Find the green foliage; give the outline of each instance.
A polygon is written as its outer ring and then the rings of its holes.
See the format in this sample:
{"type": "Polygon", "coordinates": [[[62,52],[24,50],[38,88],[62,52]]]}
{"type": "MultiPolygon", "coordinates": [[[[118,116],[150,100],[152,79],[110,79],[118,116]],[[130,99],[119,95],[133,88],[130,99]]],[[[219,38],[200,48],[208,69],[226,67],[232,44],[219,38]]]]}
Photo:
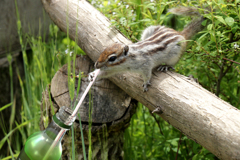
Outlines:
{"type": "Polygon", "coordinates": [[[240,13],[237,4],[231,3],[226,3],[222,1],[219,3],[209,3],[210,13],[204,14],[208,21],[206,24],[206,29],[199,34],[195,40],[190,43],[189,48],[183,58],[178,64],[176,68],[179,73],[187,75],[191,74],[198,78],[200,84],[224,100],[239,108],[239,101],[240,103],[239,94],[240,89],[239,72],[239,65],[240,57],[238,56],[240,52],[239,43],[240,36],[239,32],[240,28],[239,21],[240,13]]]}
{"type": "MultiPolygon", "coordinates": [[[[50,34],[48,38],[48,43],[44,42],[45,37],[34,37],[27,35],[21,35],[19,30],[20,39],[24,39],[21,44],[23,50],[24,64],[24,69],[25,73],[24,78],[18,75],[19,83],[20,81],[22,100],[21,121],[11,120],[10,125],[15,122],[16,128],[9,127],[9,130],[6,129],[5,122],[1,121],[0,125],[6,136],[0,141],[0,150],[6,142],[9,144],[9,150],[13,149],[14,153],[18,153],[21,149],[27,138],[33,133],[40,130],[39,125],[39,121],[41,114],[43,115],[48,114],[45,112],[41,113],[40,110],[41,101],[42,97],[42,93],[50,83],[55,73],[59,70],[62,65],[67,63],[66,56],[70,54],[66,51],[67,45],[64,41],[67,41],[66,35],[64,33],[60,33],[55,25],[50,25],[50,34]],[[26,51],[26,47],[27,43],[31,48],[31,51],[26,51]]],[[[16,99],[12,96],[13,97],[10,103],[0,108],[0,112],[6,108],[10,106],[15,113],[15,104],[16,99]]],[[[70,44],[69,48],[75,51],[75,42],[69,40],[70,44]]],[[[79,54],[83,51],[78,47],[75,53],[79,54]]],[[[49,121],[48,119],[43,119],[46,127],[49,121]]],[[[0,158],[2,160],[4,152],[0,154],[0,158]]],[[[11,159],[11,157],[6,157],[3,159],[11,159]]],[[[12,112],[11,117],[16,115],[12,112]]],[[[12,79],[12,74],[10,74],[10,79],[12,79]]],[[[7,59],[11,60],[10,55],[7,59]]],[[[11,85],[11,90],[13,90],[13,86],[11,85]]],[[[10,66],[10,73],[12,72],[10,66]]],[[[17,154],[13,155],[11,156],[17,156],[17,154]]]]}
{"type": "MultiPolygon", "coordinates": [[[[177,30],[181,30],[185,25],[192,20],[188,17],[173,16],[167,13],[167,9],[178,6],[200,6],[199,10],[206,19],[202,24],[206,29],[199,33],[193,40],[189,41],[188,49],[180,61],[175,67],[177,72],[186,76],[191,75],[198,79],[201,85],[224,100],[240,109],[240,74],[239,66],[240,59],[239,55],[240,49],[239,45],[240,33],[239,18],[240,20],[239,0],[231,3],[224,1],[178,1],[156,0],[130,0],[122,1],[118,0],[98,1],[92,0],[91,3],[97,7],[102,12],[111,20],[113,26],[117,27],[122,33],[134,42],[137,42],[140,38],[141,32],[147,27],[151,25],[163,25],[168,26],[177,30]],[[209,12],[205,11],[203,6],[209,8],[209,12]]],[[[162,127],[157,126],[156,122],[149,114],[144,107],[140,107],[132,120],[131,125],[127,130],[125,134],[125,159],[174,159],[178,156],[178,159],[214,159],[215,157],[204,148],[183,136],[175,129],[163,121],[159,120],[162,127]],[[160,134],[159,129],[161,128],[163,135],[160,134]],[[178,144],[181,138],[181,145],[178,144]]]]}
{"type": "MultiPolygon", "coordinates": [[[[216,1],[188,1],[184,0],[180,1],[158,0],[128,0],[124,1],[118,0],[93,0],[90,2],[110,19],[113,26],[117,27],[122,33],[134,42],[139,41],[142,30],[151,25],[163,25],[168,26],[177,30],[181,30],[187,23],[192,20],[188,17],[180,17],[167,14],[167,9],[178,6],[209,6],[210,12],[204,12],[204,9],[199,9],[207,19],[202,23],[206,29],[199,33],[193,40],[189,42],[188,49],[180,61],[175,67],[177,72],[184,75],[192,75],[199,80],[200,84],[207,89],[226,101],[239,108],[240,96],[240,81],[239,76],[240,70],[239,65],[240,59],[239,55],[240,49],[240,31],[239,21],[240,19],[239,0],[231,3],[222,0],[216,1]]],[[[36,38],[21,34],[21,23],[18,19],[18,31],[23,52],[25,76],[26,80],[22,80],[19,74],[19,81],[22,88],[22,101],[23,103],[21,115],[22,119],[21,124],[14,122],[17,126],[9,131],[5,130],[2,122],[0,127],[5,131],[5,136],[0,142],[0,148],[6,143],[10,144],[9,140],[14,131],[19,130],[15,135],[16,139],[20,140],[10,146],[18,153],[29,135],[39,130],[38,122],[40,115],[39,107],[41,103],[42,92],[49,83],[56,72],[63,64],[72,59],[78,54],[85,54],[74,41],[69,39],[65,34],[59,32],[58,26],[50,25],[50,37],[48,37],[48,43],[44,42],[45,37],[38,37],[36,38]],[[26,44],[23,39],[27,39],[32,51],[26,55],[26,44]]],[[[191,159],[196,160],[201,159],[212,160],[217,158],[207,150],[185,136],[159,117],[153,117],[145,107],[139,104],[137,112],[133,117],[131,121],[131,126],[126,130],[124,140],[124,159],[177,159],[191,159]]],[[[0,108],[0,111],[10,106],[14,108],[14,99],[12,95],[12,101],[0,108]]],[[[72,79],[69,79],[69,84],[73,84],[72,79]]],[[[49,119],[44,119],[46,125],[49,119]]],[[[12,158],[9,155],[8,159],[12,158]]]]}
{"type": "Polygon", "coordinates": [[[168,0],[152,1],[151,3],[150,1],[134,0],[121,1],[119,0],[99,1],[92,0],[91,3],[101,10],[111,21],[113,26],[117,27],[122,33],[130,39],[135,42],[136,41],[140,38],[141,32],[146,26],[162,24],[166,24],[168,21],[169,17],[166,17],[166,14],[162,15],[162,12],[167,10],[169,6],[168,5],[175,3],[173,2],[168,2],[168,0]]]}
{"type": "Polygon", "coordinates": [[[191,159],[195,157],[202,157],[200,159],[204,159],[213,160],[214,155],[193,141],[189,139],[173,127],[159,117],[154,117],[149,113],[148,109],[143,106],[139,103],[138,109],[136,114],[132,117],[131,122],[131,126],[125,131],[124,148],[124,159],[153,159],[151,160],[157,159],[166,160],[175,159],[177,155],[178,159],[191,159]]]}
{"type": "Polygon", "coordinates": [[[97,7],[111,20],[113,26],[115,26],[125,35],[134,42],[138,41],[142,32],[147,26],[154,25],[165,25],[180,30],[190,21],[189,17],[179,17],[167,14],[167,10],[170,8],[182,5],[183,6],[196,6],[209,8],[209,12],[201,8],[199,10],[206,19],[203,24],[207,28],[198,34],[189,44],[189,47],[186,53],[176,67],[177,72],[186,75],[192,75],[199,80],[200,84],[223,99],[229,102],[233,105],[239,108],[240,99],[238,97],[240,91],[239,84],[240,86],[239,75],[240,71],[239,66],[240,57],[238,55],[240,51],[240,36],[239,32],[240,28],[239,23],[240,15],[239,6],[239,2],[237,1],[230,3],[223,1],[215,1],[211,2],[207,1],[184,1],[152,0],[149,1],[145,0],[130,0],[122,1],[118,0],[98,1],[92,0],[91,3],[97,7]]]}

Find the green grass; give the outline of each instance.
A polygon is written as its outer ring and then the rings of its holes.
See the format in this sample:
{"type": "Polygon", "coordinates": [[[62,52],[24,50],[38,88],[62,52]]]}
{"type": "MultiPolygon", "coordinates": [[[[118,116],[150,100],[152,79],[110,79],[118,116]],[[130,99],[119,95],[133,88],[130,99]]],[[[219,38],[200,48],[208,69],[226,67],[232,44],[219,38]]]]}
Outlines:
{"type": "MultiPolygon", "coordinates": [[[[177,72],[186,75],[191,74],[198,78],[201,85],[214,93],[217,93],[217,81],[221,71],[220,67],[222,66],[224,71],[227,71],[226,75],[221,79],[221,87],[219,97],[239,108],[240,96],[239,69],[239,65],[222,59],[225,58],[239,62],[239,48],[235,48],[239,43],[239,24],[240,13],[237,9],[237,1],[230,3],[223,2],[189,1],[178,1],[156,0],[152,2],[145,0],[127,0],[123,2],[118,0],[102,1],[92,1],[91,2],[102,11],[121,32],[134,42],[138,41],[141,31],[148,26],[162,24],[179,30],[191,20],[186,17],[175,17],[167,14],[167,9],[181,5],[192,6],[196,4],[200,6],[207,3],[212,8],[217,10],[206,15],[208,22],[206,25],[206,30],[201,32],[193,42],[188,46],[191,46],[176,67],[177,72]]],[[[59,32],[58,26],[52,25],[49,26],[50,33],[48,38],[48,42],[44,42],[45,37],[34,37],[22,35],[21,30],[21,22],[18,17],[18,31],[22,48],[22,52],[24,63],[24,78],[17,74],[21,88],[22,101],[21,112],[21,121],[14,120],[16,104],[16,100],[13,95],[14,91],[12,79],[12,67],[10,63],[9,71],[11,84],[11,101],[7,104],[0,107],[0,113],[10,106],[12,110],[9,122],[3,122],[1,117],[0,125],[5,135],[0,141],[0,150],[7,143],[9,153],[0,154],[0,159],[7,160],[17,156],[26,140],[33,133],[40,130],[39,125],[39,121],[41,114],[40,107],[42,97],[42,93],[50,82],[56,72],[60,69],[62,65],[68,63],[72,60],[75,60],[76,54],[85,54],[74,41],[69,39],[67,34],[59,32]],[[31,51],[26,51],[26,44],[31,46],[31,51]],[[74,56],[69,55],[73,50],[74,56]],[[6,125],[10,125],[8,131],[6,125]]],[[[214,159],[214,155],[201,146],[189,139],[184,135],[159,117],[155,117],[151,115],[146,107],[139,103],[136,114],[132,117],[130,127],[125,131],[124,138],[124,159],[149,159],[153,160],[158,159],[188,159],[203,159],[210,160],[214,159]]],[[[74,143],[74,137],[72,140],[72,159],[75,159],[75,155],[76,151],[74,143]]],[[[69,86],[75,83],[69,74],[69,86]]],[[[91,157],[91,146],[87,152],[84,147],[84,153],[88,153],[91,157]]],[[[44,119],[45,128],[48,123],[49,119],[44,119]]],[[[9,54],[8,58],[10,62],[12,57],[9,54]]],[[[71,130],[72,138],[75,132],[71,130]]],[[[69,67],[69,73],[73,72],[69,67]]],[[[89,131],[89,138],[91,136],[89,131]]]]}

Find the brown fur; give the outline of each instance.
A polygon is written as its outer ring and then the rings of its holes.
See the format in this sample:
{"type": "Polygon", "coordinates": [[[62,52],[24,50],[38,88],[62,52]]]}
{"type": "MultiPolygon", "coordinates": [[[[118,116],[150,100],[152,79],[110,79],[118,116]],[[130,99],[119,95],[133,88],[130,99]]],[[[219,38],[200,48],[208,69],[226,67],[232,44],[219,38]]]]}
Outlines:
{"type": "Polygon", "coordinates": [[[108,59],[108,56],[114,53],[117,55],[118,58],[123,51],[123,44],[118,43],[114,43],[114,44],[106,48],[101,54],[98,60],[98,62],[101,62],[99,63],[103,62],[108,59]]]}
{"type": "Polygon", "coordinates": [[[177,15],[191,16],[195,16],[199,17],[188,24],[181,33],[185,38],[186,39],[188,40],[197,33],[203,29],[203,26],[200,24],[204,21],[204,17],[201,16],[197,9],[198,8],[188,7],[177,7],[179,8],[174,8],[169,10],[169,12],[171,12],[177,15]]]}
{"type": "MultiPolygon", "coordinates": [[[[138,46],[137,49],[140,49],[147,45],[150,45],[155,43],[156,44],[160,43],[165,39],[175,35],[178,35],[179,33],[175,31],[175,32],[167,34],[162,36],[163,35],[159,36],[160,35],[156,36],[152,36],[157,39],[150,38],[152,39],[149,39],[149,41],[143,43],[138,46]]],[[[158,34],[157,32],[156,34],[158,34]]]]}

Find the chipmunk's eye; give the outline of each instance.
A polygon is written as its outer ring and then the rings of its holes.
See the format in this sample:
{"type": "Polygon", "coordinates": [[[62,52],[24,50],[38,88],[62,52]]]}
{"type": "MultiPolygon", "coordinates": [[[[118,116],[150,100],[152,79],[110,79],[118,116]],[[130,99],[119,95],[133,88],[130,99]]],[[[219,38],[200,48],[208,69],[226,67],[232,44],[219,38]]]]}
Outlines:
{"type": "Polygon", "coordinates": [[[114,56],[110,57],[108,61],[112,62],[116,60],[117,56],[114,56]]]}
{"type": "Polygon", "coordinates": [[[124,47],[124,55],[126,56],[128,52],[129,48],[127,45],[124,47]]]}

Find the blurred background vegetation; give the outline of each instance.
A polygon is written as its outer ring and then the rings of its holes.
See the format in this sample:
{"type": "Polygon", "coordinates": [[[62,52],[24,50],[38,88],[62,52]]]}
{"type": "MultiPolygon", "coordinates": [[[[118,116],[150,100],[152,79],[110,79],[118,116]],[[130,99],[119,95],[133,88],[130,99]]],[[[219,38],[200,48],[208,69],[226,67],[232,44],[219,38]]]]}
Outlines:
{"type": "MultiPolygon", "coordinates": [[[[240,49],[240,28],[239,24],[240,16],[240,0],[191,1],[145,0],[93,0],[89,2],[110,19],[112,25],[116,27],[128,38],[134,42],[139,41],[142,30],[151,25],[164,25],[180,31],[185,25],[191,21],[191,17],[183,17],[177,16],[167,13],[168,9],[179,6],[192,6],[199,7],[199,11],[207,18],[203,23],[205,29],[195,36],[193,40],[189,42],[188,49],[178,64],[175,66],[176,72],[187,76],[192,75],[196,78],[203,87],[215,94],[222,99],[239,109],[240,105],[240,55],[239,57],[240,49]],[[210,13],[204,13],[203,11],[206,6],[210,8],[210,13]]],[[[19,75],[18,77],[21,87],[21,98],[22,104],[21,111],[21,119],[14,121],[16,99],[11,91],[11,101],[4,106],[0,106],[0,112],[8,107],[12,107],[12,112],[7,126],[2,117],[1,120],[1,127],[5,135],[0,142],[0,149],[7,144],[8,146],[7,153],[0,153],[0,159],[11,159],[11,155],[18,154],[27,137],[33,133],[39,130],[40,108],[42,92],[50,82],[57,70],[64,64],[66,64],[69,57],[72,59],[78,55],[84,53],[80,48],[76,46],[75,42],[69,39],[65,33],[60,32],[57,26],[53,25],[49,25],[50,35],[47,42],[44,41],[45,37],[32,37],[29,35],[21,35],[21,22],[18,22],[18,29],[20,38],[27,39],[27,43],[21,43],[22,47],[22,54],[24,62],[24,78],[19,75]],[[32,48],[28,51],[25,49],[27,44],[32,48]],[[17,128],[12,128],[14,123],[17,128]]],[[[124,156],[125,159],[164,159],[168,160],[177,159],[201,159],[212,160],[217,158],[203,147],[188,138],[159,117],[155,117],[150,114],[147,108],[139,103],[136,114],[132,118],[130,127],[125,131],[124,156]]],[[[11,62],[9,70],[10,80],[12,79],[12,71],[11,62]]],[[[12,57],[9,53],[8,57],[10,63],[12,57]]],[[[13,90],[13,86],[9,86],[13,90]]]]}

